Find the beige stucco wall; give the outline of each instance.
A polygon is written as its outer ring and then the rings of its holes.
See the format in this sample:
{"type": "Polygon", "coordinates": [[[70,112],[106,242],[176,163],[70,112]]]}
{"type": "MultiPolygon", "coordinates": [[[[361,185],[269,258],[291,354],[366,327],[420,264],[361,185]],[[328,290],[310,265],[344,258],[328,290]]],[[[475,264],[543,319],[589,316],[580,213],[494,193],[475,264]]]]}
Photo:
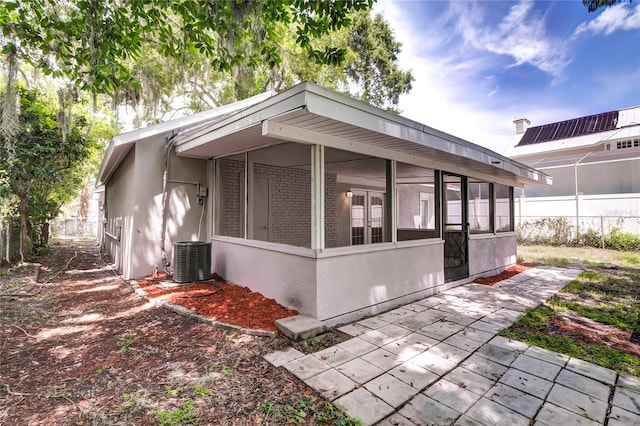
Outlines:
{"type": "Polygon", "coordinates": [[[105,188],[106,222],[104,231],[111,236],[104,236],[104,249],[111,257],[117,270],[124,275],[129,273],[130,269],[131,238],[130,237],[133,225],[133,217],[134,193],[131,189],[131,184],[135,179],[135,152],[131,151],[107,184],[105,188]]]}
{"type": "MultiPolygon", "coordinates": [[[[130,274],[127,278],[139,278],[153,273],[155,267],[162,271],[162,262],[160,242],[162,237],[162,190],[163,180],[165,139],[158,139],[136,144],[135,181],[131,183],[134,187],[135,198],[134,213],[134,227],[132,235],[133,245],[130,274]]],[[[206,224],[206,201],[202,205],[198,204],[197,183],[207,186],[206,160],[200,160],[176,157],[172,154],[170,160],[170,166],[167,185],[165,249],[168,262],[173,263],[173,243],[180,241],[193,241],[198,239],[198,226],[204,205],[205,211],[202,219],[201,238],[206,240],[207,233],[206,224]],[[190,183],[179,183],[171,181],[181,181],[190,183]]]]}
{"type": "Polygon", "coordinates": [[[439,240],[432,243],[408,247],[391,247],[387,249],[319,258],[317,268],[318,290],[318,305],[317,318],[331,323],[341,322],[383,311],[402,304],[434,294],[444,283],[443,258],[443,242],[439,240]]]}
{"type": "MultiPolygon", "coordinates": [[[[153,273],[155,268],[162,269],[162,263],[160,243],[162,224],[162,189],[164,165],[163,157],[166,137],[137,143],[120,166],[114,173],[105,188],[107,222],[106,231],[112,233],[116,230],[116,225],[121,223],[120,242],[109,237],[105,237],[105,251],[111,255],[119,271],[125,279],[139,278],[153,273]]],[[[169,180],[191,182],[195,184],[168,182],[167,189],[166,230],[165,245],[168,262],[172,262],[173,246],[174,242],[196,240],[198,236],[198,224],[202,213],[202,207],[207,205],[206,199],[202,205],[198,204],[196,182],[206,187],[206,160],[171,157],[170,164],[169,180]]],[[[201,239],[207,240],[206,207],[202,219],[201,239]]]]}
{"type": "Polygon", "coordinates": [[[235,284],[247,287],[277,301],[281,304],[289,308],[295,309],[304,314],[316,316],[316,266],[314,258],[278,251],[267,248],[270,243],[262,243],[265,247],[252,246],[252,242],[232,239],[221,237],[217,237],[212,240],[212,269],[227,280],[235,284]]]}
{"type": "Polygon", "coordinates": [[[471,235],[469,242],[469,275],[472,276],[486,275],[498,272],[510,265],[516,263],[516,258],[517,242],[515,233],[510,232],[509,233],[483,234],[471,235]]]}
{"type": "Polygon", "coordinates": [[[277,301],[285,306],[332,324],[358,318],[431,295],[445,288],[443,268],[443,241],[412,247],[389,248],[377,251],[363,251],[359,253],[346,253],[322,255],[318,258],[310,251],[305,255],[278,251],[285,246],[258,246],[266,243],[246,241],[224,237],[214,237],[212,244],[212,269],[229,281],[249,288],[277,301]]]}
{"type": "Polygon", "coordinates": [[[317,318],[330,325],[351,321],[421,299],[469,281],[476,276],[498,271],[516,262],[516,239],[513,233],[495,235],[491,234],[481,237],[473,236],[469,242],[470,262],[470,278],[454,282],[444,283],[444,241],[438,240],[346,248],[317,253],[308,250],[276,244],[225,237],[213,237],[212,269],[234,284],[245,286],[300,312],[317,318]]]}

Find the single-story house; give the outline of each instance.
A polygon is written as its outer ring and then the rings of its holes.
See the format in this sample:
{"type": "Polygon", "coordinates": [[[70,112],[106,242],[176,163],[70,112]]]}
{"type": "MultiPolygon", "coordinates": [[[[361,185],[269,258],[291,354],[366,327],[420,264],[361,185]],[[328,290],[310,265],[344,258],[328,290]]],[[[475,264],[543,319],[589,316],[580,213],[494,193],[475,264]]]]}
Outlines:
{"type": "Polygon", "coordinates": [[[191,239],[211,242],[211,269],[230,281],[250,288],[330,325],[385,310],[501,270],[516,262],[516,236],[514,232],[513,187],[552,181],[547,175],[485,148],[313,84],[303,83],[271,97],[259,97],[114,137],[104,157],[98,183],[105,186],[105,250],[112,256],[125,280],[145,276],[164,266],[164,259],[172,259],[174,243],[191,239]]]}

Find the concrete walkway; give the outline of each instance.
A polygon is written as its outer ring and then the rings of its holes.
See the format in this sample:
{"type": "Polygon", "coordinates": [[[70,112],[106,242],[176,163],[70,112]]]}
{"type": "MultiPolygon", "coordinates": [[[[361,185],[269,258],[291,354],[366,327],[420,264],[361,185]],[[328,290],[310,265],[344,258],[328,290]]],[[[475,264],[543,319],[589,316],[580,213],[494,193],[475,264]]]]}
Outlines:
{"type": "Polygon", "coordinates": [[[537,306],[578,275],[580,270],[546,267],[528,270],[493,287],[468,284],[396,309],[338,328],[354,338],[308,356],[292,348],[267,355],[266,359],[275,366],[285,368],[330,400],[344,407],[350,416],[360,419],[363,424],[398,425],[530,425],[532,420],[541,425],[640,425],[640,378],[626,375],[576,359],[498,336],[497,331],[512,324],[528,308],[537,306]]]}

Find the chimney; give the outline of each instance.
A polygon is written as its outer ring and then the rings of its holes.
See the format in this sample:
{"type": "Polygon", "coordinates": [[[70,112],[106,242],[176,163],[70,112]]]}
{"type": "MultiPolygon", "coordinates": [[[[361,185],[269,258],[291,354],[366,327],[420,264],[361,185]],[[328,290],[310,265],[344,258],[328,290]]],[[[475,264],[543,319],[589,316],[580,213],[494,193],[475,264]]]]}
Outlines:
{"type": "Polygon", "coordinates": [[[527,118],[521,117],[523,118],[518,118],[513,121],[515,128],[515,133],[516,135],[525,133],[526,131],[529,127],[531,123],[527,118]]]}

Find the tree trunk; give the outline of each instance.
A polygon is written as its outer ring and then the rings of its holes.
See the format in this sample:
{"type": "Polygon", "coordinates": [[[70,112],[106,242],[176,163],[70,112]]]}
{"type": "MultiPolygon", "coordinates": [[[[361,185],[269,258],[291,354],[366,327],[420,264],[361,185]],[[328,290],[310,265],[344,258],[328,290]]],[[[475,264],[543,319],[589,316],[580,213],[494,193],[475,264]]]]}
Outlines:
{"type": "Polygon", "coordinates": [[[50,224],[46,221],[41,224],[41,238],[42,246],[46,246],[48,245],[50,224]]]}

